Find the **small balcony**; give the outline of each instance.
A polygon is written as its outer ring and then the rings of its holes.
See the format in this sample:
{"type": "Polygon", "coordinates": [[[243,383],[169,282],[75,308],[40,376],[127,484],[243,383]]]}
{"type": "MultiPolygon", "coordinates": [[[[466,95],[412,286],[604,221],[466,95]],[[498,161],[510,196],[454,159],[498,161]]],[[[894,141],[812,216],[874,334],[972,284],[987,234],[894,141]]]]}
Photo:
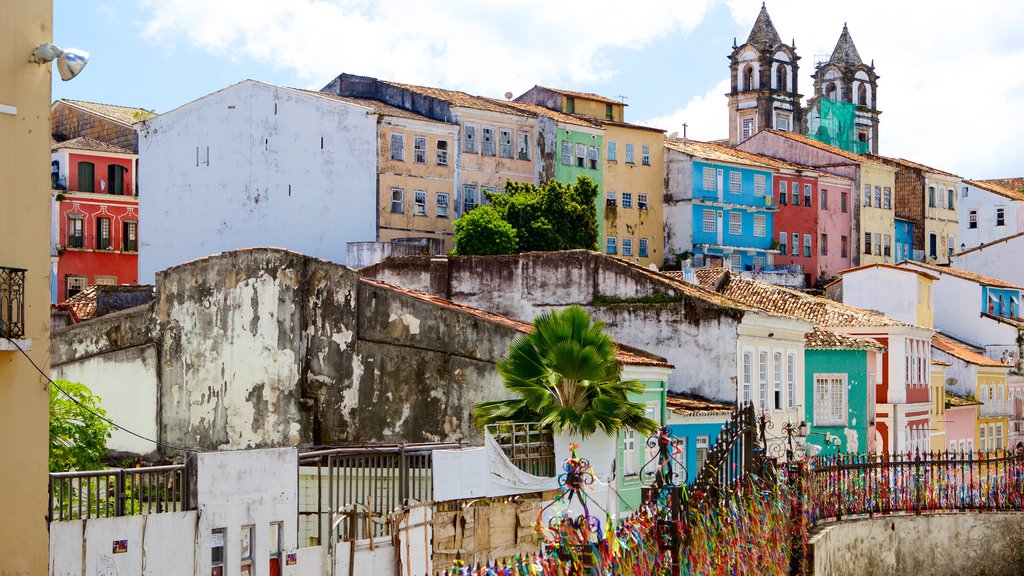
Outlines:
{"type": "Polygon", "coordinates": [[[25,321],[24,314],[26,269],[0,266],[0,350],[16,350],[20,347],[26,350],[30,343],[25,338],[25,321]]]}

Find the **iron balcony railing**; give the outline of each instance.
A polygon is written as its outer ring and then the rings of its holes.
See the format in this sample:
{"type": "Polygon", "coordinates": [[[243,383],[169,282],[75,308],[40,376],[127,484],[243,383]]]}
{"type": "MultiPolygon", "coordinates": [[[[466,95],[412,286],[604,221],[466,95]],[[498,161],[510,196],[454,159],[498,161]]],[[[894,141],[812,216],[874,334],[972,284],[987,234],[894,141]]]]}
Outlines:
{"type": "Polygon", "coordinates": [[[49,521],[60,521],[114,517],[191,510],[195,508],[190,499],[190,475],[185,464],[138,468],[49,473],[49,521]]]}
{"type": "Polygon", "coordinates": [[[25,338],[25,321],[24,314],[25,292],[25,279],[26,269],[0,266],[0,337],[13,338],[25,338]]]}

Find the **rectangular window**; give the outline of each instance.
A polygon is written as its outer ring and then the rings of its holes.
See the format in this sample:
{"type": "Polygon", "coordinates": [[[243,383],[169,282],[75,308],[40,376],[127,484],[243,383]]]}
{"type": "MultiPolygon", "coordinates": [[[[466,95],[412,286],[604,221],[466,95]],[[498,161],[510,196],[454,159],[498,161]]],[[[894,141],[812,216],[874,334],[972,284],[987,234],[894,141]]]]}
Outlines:
{"type": "Polygon", "coordinates": [[[729,223],[729,233],[733,235],[742,235],[742,212],[734,211],[729,213],[728,221],[729,223]]]}
{"type": "Polygon", "coordinates": [[[846,414],[846,374],[814,374],[814,419],[814,425],[819,426],[845,426],[847,421],[846,414]]]}
{"type": "Polygon", "coordinates": [[[825,211],[828,209],[827,190],[825,189],[819,189],[819,209],[825,211]]]}
{"type": "Polygon", "coordinates": [[[271,522],[269,526],[269,537],[268,541],[269,545],[270,569],[270,574],[280,574],[281,559],[283,548],[283,522],[271,522]]]}
{"type": "Polygon", "coordinates": [[[466,213],[477,207],[477,187],[474,185],[463,185],[463,212],[466,213]]]}
{"type": "Polygon", "coordinates": [[[768,399],[769,384],[768,369],[768,353],[764,351],[759,353],[758,363],[759,375],[759,405],[762,412],[767,411],[769,406],[768,399]]]}
{"type": "Polygon", "coordinates": [[[716,222],[716,210],[703,210],[702,215],[702,228],[703,232],[708,232],[713,233],[717,231],[716,222]]]}
{"type": "Polygon", "coordinates": [[[490,198],[493,194],[497,193],[497,189],[492,186],[481,186],[480,191],[480,205],[483,206],[490,205],[490,198]]]}
{"type": "Polygon", "coordinates": [[[648,195],[645,193],[639,193],[637,199],[637,209],[644,210],[648,209],[648,195]]]}
{"type": "Polygon", "coordinates": [[[530,143],[530,132],[519,131],[518,136],[517,156],[518,160],[527,161],[531,160],[530,143]]]}
{"type": "Polygon", "coordinates": [[[730,257],[730,266],[733,271],[738,271],[742,270],[742,254],[738,253],[733,253],[730,257]]]}
{"type": "Polygon", "coordinates": [[[463,146],[462,151],[465,153],[477,153],[477,143],[476,126],[463,126],[464,135],[463,138],[463,146]]]}
{"type": "Polygon", "coordinates": [[[416,190],[414,192],[414,215],[421,216],[427,216],[427,196],[426,191],[416,190]]]}
{"type": "Polygon", "coordinates": [[[211,560],[212,576],[223,576],[225,559],[225,538],[226,528],[216,528],[211,531],[211,560]]]}
{"type": "Polygon", "coordinates": [[[746,404],[751,402],[752,386],[753,356],[751,352],[750,352],[743,353],[742,374],[742,403],[746,404]]]}
{"type": "Polygon", "coordinates": [[[755,214],[754,217],[754,235],[757,237],[766,237],[766,216],[761,214],[755,214]]]}
{"type": "Polygon", "coordinates": [[[482,127],[481,144],[481,154],[485,156],[495,156],[495,152],[494,129],[489,127],[482,127]]]}
{"type": "Polygon", "coordinates": [[[563,165],[571,166],[573,163],[573,144],[568,141],[562,141],[562,161],[563,165]]]}
{"type": "Polygon", "coordinates": [[[787,205],[788,193],[788,184],[784,181],[779,181],[779,205],[787,205]]]}
{"type": "Polygon", "coordinates": [[[703,189],[709,191],[716,190],[716,186],[715,169],[706,166],[703,170],[703,189]]]}
{"type": "Polygon", "coordinates": [[[630,164],[634,164],[634,145],[631,143],[625,143],[625,162],[630,164]]]}
{"type": "Polygon", "coordinates": [[[622,208],[632,208],[632,193],[628,192],[622,192],[622,208]]]}
{"type": "Polygon", "coordinates": [[[651,151],[649,145],[642,145],[642,165],[649,166],[651,165],[651,151]]]}
{"type": "Polygon", "coordinates": [[[963,186],[962,188],[961,195],[963,197],[968,197],[969,193],[968,187],[967,186],[963,186]]]}
{"type": "Polygon", "coordinates": [[[954,253],[955,241],[955,236],[949,235],[947,239],[947,257],[952,257],[954,253]]]}
{"type": "Polygon", "coordinates": [[[589,146],[587,150],[588,166],[589,168],[594,170],[599,169],[599,149],[595,146],[589,146]]]}
{"type": "Polygon", "coordinates": [[[773,357],[773,378],[774,400],[774,410],[783,410],[782,367],[783,364],[781,352],[776,352],[773,357]]]}
{"type": "Polygon", "coordinates": [[[499,134],[499,156],[502,158],[513,158],[513,131],[509,129],[500,129],[499,134]]]}
{"type": "Polygon", "coordinates": [[[998,207],[996,210],[996,226],[1005,226],[1005,209],[1002,207],[998,207]]]}
{"type": "Polygon", "coordinates": [[[766,176],[758,174],[754,176],[754,194],[757,196],[765,196],[767,188],[766,183],[766,176]]]}
{"type": "Polygon", "coordinates": [[[871,185],[866,183],[863,186],[864,190],[863,195],[863,206],[871,206],[871,185]]]}
{"type": "Polygon", "coordinates": [[[606,254],[617,254],[617,241],[616,237],[610,236],[606,238],[606,254]]]}
{"type": "Polygon", "coordinates": [[[449,215],[449,194],[445,193],[436,193],[436,217],[443,218],[447,218],[449,215]]]}
{"type": "Polygon", "coordinates": [[[928,207],[936,207],[936,190],[934,186],[928,186],[928,207]]]}
{"type": "Polygon", "coordinates": [[[86,289],[87,285],[87,280],[85,276],[80,276],[68,275],[66,278],[66,298],[70,298],[80,292],[86,289]]]}
{"type": "Polygon", "coordinates": [[[947,204],[946,208],[951,210],[955,210],[955,191],[951,188],[947,188],[947,204]]]}
{"type": "Polygon", "coordinates": [[[608,103],[610,104],[606,104],[605,111],[605,118],[608,120],[612,120],[614,119],[613,110],[612,104],[608,103]]]}
{"type": "Polygon", "coordinates": [[[804,184],[803,188],[804,192],[804,207],[812,207],[812,186],[809,184],[804,184]]]}
{"type": "Polygon", "coordinates": [[[67,248],[84,248],[84,221],[81,215],[69,215],[68,220],[68,235],[67,248]]]}
{"type": "Polygon", "coordinates": [[[874,249],[873,253],[876,255],[881,255],[882,250],[881,239],[881,233],[873,233],[873,249],[874,249]]]}
{"type": "Polygon", "coordinates": [[[390,138],[390,154],[391,160],[400,161],[404,161],[404,134],[391,133],[390,138]]]}
{"type": "Polygon", "coordinates": [[[987,426],[983,424],[979,428],[979,441],[981,451],[987,451],[987,439],[986,434],[987,426]]]}
{"type": "Polygon", "coordinates": [[[791,410],[795,409],[796,403],[796,355],[792,353],[787,355],[787,408],[791,410]]]}
{"type": "Polygon", "coordinates": [[[891,203],[892,193],[890,187],[885,187],[883,190],[883,208],[887,209],[891,209],[891,203]]]}
{"type": "Polygon", "coordinates": [[[96,244],[96,249],[101,250],[108,250],[112,249],[111,234],[111,219],[106,217],[98,217],[96,220],[97,231],[96,244]]]}
{"type": "Polygon", "coordinates": [[[881,186],[874,186],[874,206],[877,208],[881,208],[881,186]]]}
{"type": "Polygon", "coordinates": [[[892,253],[891,245],[892,239],[891,235],[885,234],[883,237],[883,256],[887,257],[891,257],[892,253]]]}
{"type": "Polygon", "coordinates": [[[246,575],[252,573],[252,565],[253,557],[252,553],[254,532],[255,527],[253,525],[241,526],[240,537],[240,552],[241,568],[240,573],[246,575]]]}
{"type": "Polygon", "coordinates": [[[864,232],[864,241],[863,254],[871,254],[871,246],[872,234],[869,232],[864,232]]]}
{"type": "MultiPolygon", "coordinates": [[[[607,142],[607,161],[617,161],[617,147],[616,142],[612,141],[607,142]]],[[[707,186],[706,174],[708,169],[705,169],[705,189],[707,186]]],[[[713,172],[712,174],[712,183],[713,181],[713,172]]]]}
{"type": "Polygon", "coordinates": [[[400,214],[404,213],[404,190],[400,188],[391,188],[391,206],[390,208],[392,213],[400,214]]]}
{"type": "Polygon", "coordinates": [[[800,235],[797,233],[791,233],[792,243],[792,256],[800,256],[800,235]]]}
{"type": "Polygon", "coordinates": [[[448,164],[449,153],[448,144],[449,144],[447,140],[438,140],[436,153],[437,159],[437,165],[442,166],[447,166],[448,164]]]}
{"type": "Polygon", "coordinates": [[[969,213],[969,229],[977,229],[977,211],[972,209],[969,213]]]}
{"type": "Polygon", "coordinates": [[[842,191],[840,197],[840,208],[842,213],[848,213],[848,192],[842,191]]]}
{"type": "Polygon", "coordinates": [[[736,171],[730,171],[729,176],[729,192],[733,194],[740,194],[742,191],[742,187],[741,174],[736,171]]]}
{"type": "Polygon", "coordinates": [[[696,470],[694,473],[694,478],[703,467],[706,461],[709,448],[709,436],[705,435],[696,436],[695,450],[696,448],[696,470]]]}
{"type": "Polygon", "coordinates": [[[848,237],[844,235],[841,238],[841,249],[840,256],[845,259],[848,255],[848,237]]]}
{"type": "Polygon", "coordinates": [[[787,242],[788,236],[786,232],[779,232],[779,242],[778,240],[780,255],[787,255],[787,242]]]}
{"type": "Polygon", "coordinates": [[[427,141],[426,137],[416,136],[414,138],[414,162],[420,164],[425,164],[427,160],[427,141]]]}
{"type": "Polygon", "coordinates": [[[811,257],[812,251],[812,247],[811,243],[812,239],[810,234],[804,234],[804,244],[803,248],[804,252],[804,257],[811,257]]]}
{"type": "Polygon", "coordinates": [[[752,136],[754,128],[754,118],[742,118],[741,121],[741,139],[744,140],[749,138],[752,136]]]}
{"type": "Polygon", "coordinates": [[[89,162],[78,162],[78,191],[83,192],[94,192],[94,171],[95,167],[93,163],[89,162]]]}
{"type": "Polygon", "coordinates": [[[795,182],[791,182],[791,204],[795,206],[800,206],[800,192],[799,183],[795,182]]]}
{"type": "Polygon", "coordinates": [[[1003,440],[1002,423],[996,423],[995,428],[995,450],[1003,450],[1003,440]]]}
{"type": "Polygon", "coordinates": [[[108,193],[116,195],[124,195],[124,178],[126,169],[122,166],[112,164],[108,166],[108,193]]]}
{"type": "Polygon", "coordinates": [[[137,229],[138,223],[135,221],[129,221],[127,220],[123,222],[122,231],[122,251],[129,252],[138,252],[138,247],[137,229]]]}
{"type": "Polygon", "coordinates": [[[819,240],[820,254],[823,256],[827,256],[827,241],[828,237],[826,233],[822,233],[819,240]]]}
{"type": "Polygon", "coordinates": [[[641,238],[639,241],[639,257],[648,257],[648,240],[645,238],[641,238]]]}
{"type": "Polygon", "coordinates": [[[637,475],[637,459],[636,442],[637,436],[636,431],[630,428],[623,428],[623,471],[625,476],[633,476],[637,475]]]}
{"type": "Polygon", "coordinates": [[[576,167],[582,168],[585,167],[586,157],[586,152],[587,148],[586,145],[577,143],[575,146],[576,167]]]}
{"type": "Polygon", "coordinates": [[[622,256],[632,256],[632,238],[622,238],[622,256]]]}

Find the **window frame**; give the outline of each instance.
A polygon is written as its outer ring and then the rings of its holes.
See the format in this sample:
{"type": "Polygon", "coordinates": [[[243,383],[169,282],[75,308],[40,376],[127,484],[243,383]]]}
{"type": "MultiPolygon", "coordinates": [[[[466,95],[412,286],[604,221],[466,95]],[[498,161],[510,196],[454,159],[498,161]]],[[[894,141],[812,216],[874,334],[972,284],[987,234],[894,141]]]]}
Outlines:
{"type": "Polygon", "coordinates": [[[608,141],[607,144],[606,160],[610,162],[617,162],[617,145],[615,141],[608,141]]]}
{"type": "Polygon", "coordinates": [[[414,205],[413,216],[429,216],[427,205],[427,192],[424,190],[414,190],[414,205]]]}
{"type": "Polygon", "coordinates": [[[702,209],[702,231],[705,233],[717,233],[717,211],[709,209],[702,209]],[[708,219],[710,214],[710,220],[708,219]]]}
{"type": "Polygon", "coordinates": [[[427,164],[427,158],[428,142],[426,137],[414,135],[414,158],[413,162],[417,164],[427,164]]]}
{"type": "Polygon", "coordinates": [[[520,130],[517,134],[517,147],[516,156],[519,161],[530,161],[532,157],[531,149],[531,132],[520,130]]]}
{"type": "Polygon", "coordinates": [[[742,194],[742,176],[740,172],[732,169],[729,173],[728,189],[731,194],[742,194]]]}
{"type": "Polygon", "coordinates": [[[96,237],[95,250],[113,250],[113,241],[112,218],[108,216],[96,216],[96,237]]]}
{"type": "Polygon", "coordinates": [[[618,253],[617,246],[617,238],[614,236],[606,236],[606,254],[610,254],[615,255],[618,253]]]}
{"type": "Polygon", "coordinates": [[[754,214],[753,221],[753,232],[755,237],[766,237],[767,231],[767,217],[763,214],[754,214]]]}
{"type": "Polygon", "coordinates": [[[741,392],[742,406],[752,402],[753,357],[753,351],[745,351],[742,353],[741,372],[741,392]]]}
{"type": "Polygon", "coordinates": [[[67,247],[77,249],[85,249],[84,216],[81,214],[67,214],[68,225],[67,236],[67,247]],[[74,232],[78,232],[76,235],[74,232]],[[75,222],[78,224],[73,224],[75,222]]]}
{"type": "Polygon", "coordinates": [[[405,214],[404,195],[404,190],[403,188],[391,186],[390,209],[390,213],[395,214],[405,214]]]}
{"type": "Polygon", "coordinates": [[[477,194],[478,190],[478,186],[474,184],[463,184],[463,197],[462,208],[464,214],[479,206],[479,200],[477,194]]]}
{"type": "Polygon", "coordinates": [[[642,147],[642,160],[641,164],[645,166],[651,166],[651,149],[650,145],[644,144],[642,147]]]}
{"type": "Polygon", "coordinates": [[[122,220],[121,252],[138,252],[138,220],[122,220]]]}
{"type": "Polygon", "coordinates": [[[449,143],[447,139],[439,139],[436,143],[436,162],[438,166],[449,166],[449,143]]]}
{"type": "Polygon", "coordinates": [[[397,161],[404,162],[404,134],[393,132],[390,135],[390,159],[393,161],[397,161]]]}
{"type": "Polygon", "coordinates": [[[638,257],[648,257],[649,243],[648,238],[639,238],[638,257]]]}
{"type": "Polygon", "coordinates": [[[633,256],[632,245],[632,238],[624,237],[620,241],[621,247],[621,256],[633,256]]]}
{"type": "Polygon", "coordinates": [[[649,209],[648,194],[646,193],[637,193],[637,206],[638,210],[645,210],[649,209]]]}
{"type": "Polygon", "coordinates": [[[437,192],[435,195],[435,217],[442,218],[449,218],[450,198],[449,194],[444,192],[437,192]],[[442,202],[442,198],[445,200],[442,202]],[[442,206],[443,204],[443,212],[442,210],[442,206]]]}
{"type": "Polygon", "coordinates": [[[767,188],[767,179],[766,175],[762,174],[754,174],[753,181],[754,195],[760,197],[766,196],[767,188]]]}
{"type": "Polygon", "coordinates": [[[95,163],[87,161],[79,161],[77,164],[77,191],[91,193],[95,192],[95,163]],[[86,179],[83,174],[83,168],[87,166],[88,168],[86,171],[90,174],[86,179]]]}
{"type": "Polygon", "coordinates": [[[515,159],[515,141],[514,130],[507,128],[499,128],[498,133],[499,137],[498,142],[498,158],[515,159]]]}
{"type": "Polygon", "coordinates": [[[804,257],[812,257],[812,243],[813,239],[811,234],[804,233],[803,238],[803,253],[804,257]]]}
{"type": "Polygon", "coordinates": [[[497,149],[494,137],[496,128],[488,126],[483,126],[481,129],[481,155],[484,156],[495,157],[497,153],[497,149]]]}
{"type": "Polygon", "coordinates": [[[628,164],[635,164],[634,149],[634,143],[625,143],[625,162],[628,164]]]}
{"type": "Polygon", "coordinates": [[[730,235],[739,236],[743,234],[743,214],[739,211],[729,211],[728,226],[727,230],[730,235]]]}
{"type": "Polygon", "coordinates": [[[633,204],[632,199],[632,192],[621,192],[621,208],[632,208],[633,204]]]}
{"type": "Polygon", "coordinates": [[[463,153],[478,154],[477,135],[476,131],[477,127],[473,125],[463,125],[462,151],[463,153]]]}

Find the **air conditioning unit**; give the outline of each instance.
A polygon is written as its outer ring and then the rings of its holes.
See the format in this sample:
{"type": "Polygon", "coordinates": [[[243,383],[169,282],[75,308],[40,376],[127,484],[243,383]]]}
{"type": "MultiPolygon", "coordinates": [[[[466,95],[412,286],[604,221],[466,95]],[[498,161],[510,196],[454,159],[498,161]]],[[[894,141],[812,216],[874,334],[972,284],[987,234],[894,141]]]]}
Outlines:
{"type": "Polygon", "coordinates": [[[616,200],[610,198],[606,200],[606,206],[611,207],[616,207],[616,200]]]}

